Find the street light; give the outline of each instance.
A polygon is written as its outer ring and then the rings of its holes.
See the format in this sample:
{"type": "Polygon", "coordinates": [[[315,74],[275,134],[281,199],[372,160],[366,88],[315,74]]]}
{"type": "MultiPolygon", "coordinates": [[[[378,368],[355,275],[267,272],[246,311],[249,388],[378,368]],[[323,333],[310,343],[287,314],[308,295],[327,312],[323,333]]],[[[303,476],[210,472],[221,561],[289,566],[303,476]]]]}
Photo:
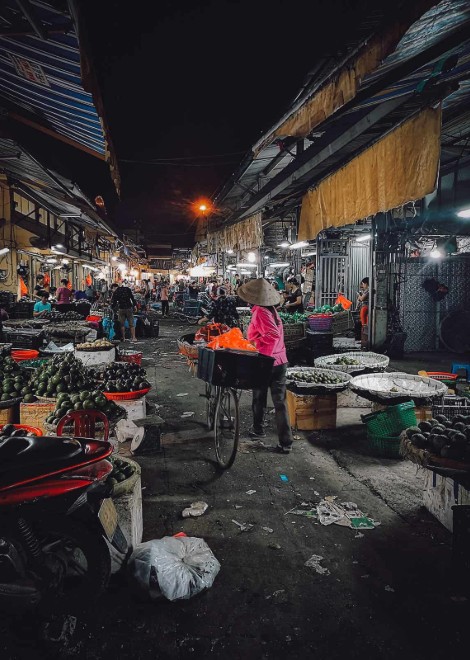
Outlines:
{"type": "Polygon", "coordinates": [[[199,207],[199,209],[202,213],[203,212],[207,210],[207,206],[205,204],[201,204],[199,207]]]}

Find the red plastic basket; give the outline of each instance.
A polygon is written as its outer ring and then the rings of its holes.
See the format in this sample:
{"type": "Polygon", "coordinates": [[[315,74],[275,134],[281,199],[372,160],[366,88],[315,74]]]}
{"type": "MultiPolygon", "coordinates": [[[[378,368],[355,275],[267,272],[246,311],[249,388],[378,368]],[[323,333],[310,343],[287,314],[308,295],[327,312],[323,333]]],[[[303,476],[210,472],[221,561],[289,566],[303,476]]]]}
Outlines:
{"type": "Polygon", "coordinates": [[[134,400],[138,399],[142,397],[149,392],[151,388],[145,388],[147,389],[140,390],[133,392],[103,392],[104,396],[109,400],[134,400]]]}
{"type": "MultiPolygon", "coordinates": [[[[13,424],[13,425],[15,429],[16,430],[20,429],[25,430],[29,433],[33,433],[37,436],[43,436],[43,433],[41,429],[32,426],[19,424],[13,424]]],[[[0,428],[0,433],[1,431],[5,425],[1,425],[0,428]]]]}
{"type": "Polygon", "coordinates": [[[443,382],[447,384],[454,384],[459,375],[445,372],[427,372],[427,377],[443,382]]]}
{"type": "Polygon", "coordinates": [[[131,363],[135,363],[141,366],[142,362],[143,352],[126,352],[124,353],[119,353],[119,359],[118,361],[122,362],[131,363]]]}
{"type": "Polygon", "coordinates": [[[25,360],[35,359],[39,356],[39,352],[37,350],[29,349],[13,349],[11,352],[11,357],[17,362],[25,360]]]}
{"type": "Polygon", "coordinates": [[[333,315],[321,314],[316,314],[308,317],[308,321],[310,329],[316,331],[330,331],[333,321],[333,315]]]}

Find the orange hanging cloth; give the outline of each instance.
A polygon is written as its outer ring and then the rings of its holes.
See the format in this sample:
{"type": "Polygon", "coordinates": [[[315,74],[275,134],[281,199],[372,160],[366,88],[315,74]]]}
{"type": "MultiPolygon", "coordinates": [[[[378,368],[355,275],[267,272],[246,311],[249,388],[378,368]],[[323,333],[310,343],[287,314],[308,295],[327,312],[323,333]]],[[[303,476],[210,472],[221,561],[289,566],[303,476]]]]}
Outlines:
{"type": "Polygon", "coordinates": [[[44,286],[46,287],[50,285],[50,277],[48,273],[46,273],[48,272],[44,273],[44,280],[43,278],[44,286]]]}
{"type": "Polygon", "coordinates": [[[341,304],[344,310],[346,311],[350,309],[353,303],[349,300],[341,293],[339,293],[335,302],[335,304],[341,304]]]}
{"type": "Polygon", "coordinates": [[[66,286],[69,290],[72,290],[72,284],[69,280],[66,286]]]}
{"type": "Polygon", "coordinates": [[[20,275],[19,280],[19,285],[20,297],[26,296],[28,293],[28,289],[22,277],[20,275]]]}
{"type": "Polygon", "coordinates": [[[85,282],[87,286],[91,286],[92,284],[92,278],[90,274],[88,274],[85,279],[85,282]]]}

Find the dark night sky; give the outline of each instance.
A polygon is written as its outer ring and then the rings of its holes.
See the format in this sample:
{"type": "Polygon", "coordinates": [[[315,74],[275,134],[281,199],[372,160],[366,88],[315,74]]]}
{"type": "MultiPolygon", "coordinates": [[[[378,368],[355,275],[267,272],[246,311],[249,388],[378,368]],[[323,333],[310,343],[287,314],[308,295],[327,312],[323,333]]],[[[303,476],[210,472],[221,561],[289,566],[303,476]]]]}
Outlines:
{"type": "Polygon", "coordinates": [[[188,202],[200,196],[210,196],[236,167],[243,154],[285,111],[319,56],[336,53],[353,35],[361,17],[379,4],[371,0],[314,0],[309,2],[270,0],[159,0],[155,2],[136,2],[83,0],[80,4],[84,11],[112,137],[119,161],[122,180],[121,203],[116,202],[105,167],[86,156],[69,159],[64,151],[58,150],[89,195],[103,194],[116,228],[130,227],[137,219],[148,237],[168,238],[176,244],[192,244],[192,232],[187,230],[192,217],[187,212],[188,202]],[[124,162],[128,160],[145,161],[166,158],[193,157],[192,164],[201,164],[200,157],[235,153],[226,157],[208,159],[212,167],[161,166],[124,162]]]}

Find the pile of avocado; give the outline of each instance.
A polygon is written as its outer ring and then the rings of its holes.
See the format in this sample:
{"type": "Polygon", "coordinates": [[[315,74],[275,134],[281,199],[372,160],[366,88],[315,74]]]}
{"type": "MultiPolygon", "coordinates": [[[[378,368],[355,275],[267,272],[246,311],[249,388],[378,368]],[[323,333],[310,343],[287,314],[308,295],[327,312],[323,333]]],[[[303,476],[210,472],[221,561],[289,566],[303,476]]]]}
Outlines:
{"type": "MultiPolygon", "coordinates": [[[[38,368],[33,374],[29,384],[32,393],[38,396],[53,398],[57,397],[61,394],[79,394],[83,392],[93,390],[95,386],[94,377],[94,372],[85,368],[82,362],[74,357],[72,353],[55,356],[52,360],[38,368]]],[[[25,397],[24,402],[28,402],[25,397]]]]}
{"type": "Polygon", "coordinates": [[[28,373],[19,366],[11,357],[0,355],[0,390],[1,392],[0,401],[7,401],[21,397],[25,398],[22,400],[30,399],[34,400],[30,386],[28,384],[29,377],[28,373]]]}
{"type": "Polygon", "coordinates": [[[46,418],[46,422],[52,426],[56,426],[61,418],[75,410],[99,410],[105,414],[110,421],[114,422],[127,416],[125,409],[118,405],[113,401],[108,401],[100,390],[95,390],[91,391],[85,390],[77,394],[60,393],[57,399],[57,408],[46,418]]]}
{"type": "Polygon", "coordinates": [[[134,474],[136,470],[134,466],[129,463],[116,458],[112,458],[111,460],[113,464],[113,470],[107,479],[106,483],[113,486],[129,478],[134,474]]]}
{"type": "Polygon", "coordinates": [[[430,453],[440,457],[470,463],[470,416],[458,414],[451,421],[444,415],[436,415],[436,417],[427,421],[420,422],[418,426],[414,426],[407,429],[406,433],[411,442],[415,447],[428,450],[430,453]]]}

